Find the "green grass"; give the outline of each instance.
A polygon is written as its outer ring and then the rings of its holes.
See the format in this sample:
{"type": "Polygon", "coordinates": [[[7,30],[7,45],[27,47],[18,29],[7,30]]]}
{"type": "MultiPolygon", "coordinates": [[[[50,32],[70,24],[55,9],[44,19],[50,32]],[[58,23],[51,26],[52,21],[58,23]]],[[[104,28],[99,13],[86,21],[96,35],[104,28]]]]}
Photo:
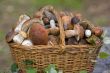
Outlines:
{"type": "Polygon", "coordinates": [[[0,40],[1,42],[4,38],[5,34],[3,31],[0,31],[0,40]]]}
{"type": "Polygon", "coordinates": [[[56,7],[65,8],[69,8],[76,9],[80,10],[83,6],[83,1],[81,0],[32,0],[32,4],[36,7],[38,8],[45,5],[52,5],[56,7]]]}

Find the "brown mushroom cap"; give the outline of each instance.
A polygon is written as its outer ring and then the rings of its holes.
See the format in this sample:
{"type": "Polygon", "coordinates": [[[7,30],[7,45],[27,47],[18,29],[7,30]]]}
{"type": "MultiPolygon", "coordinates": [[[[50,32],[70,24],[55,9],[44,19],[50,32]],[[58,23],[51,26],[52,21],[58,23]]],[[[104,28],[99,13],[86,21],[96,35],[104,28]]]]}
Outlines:
{"type": "Polygon", "coordinates": [[[94,27],[93,29],[92,27],[92,32],[97,36],[101,36],[103,32],[103,29],[100,27],[94,27]]]}
{"type": "Polygon", "coordinates": [[[42,24],[38,23],[33,23],[31,28],[30,29],[29,33],[29,37],[35,46],[36,45],[46,45],[48,42],[48,32],[47,31],[42,24]]]}
{"type": "Polygon", "coordinates": [[[84,37],[84,31],[83,27],[78,24],[76,25],[74,25],[74,30],[76,31],[77,35],[77,37],[82,38],[84,37]]]}

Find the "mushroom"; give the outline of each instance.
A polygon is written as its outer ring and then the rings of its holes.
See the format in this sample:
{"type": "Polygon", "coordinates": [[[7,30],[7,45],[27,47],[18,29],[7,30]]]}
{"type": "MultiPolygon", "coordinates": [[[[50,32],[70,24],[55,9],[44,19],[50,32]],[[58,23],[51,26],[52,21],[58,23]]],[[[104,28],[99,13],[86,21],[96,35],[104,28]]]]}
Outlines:
{"type": "Polygon", "coordinates": [[[91,30],[87,29],[85,31],[85,35],[86,37],[90,37],[92,34],[91,30]]]}
{"type": "Polygon", "coordinates": [[[28,46],[32,46],[33,44],[31,40],[27,39],[28,40],[24,40],[22,43],[22,45],[28,46]]]}
{"type": "Polygon", "coordinates": [[[74,25],[74,30],[75,30],[77,35],[75,35],[75,36],[78,42],[81,38],[85,37],[84,36],[84,31],[83,27],[78,24],[76,25],[74,25]]]}
{"type": "Polygon", "coordinates": [[[72,37],[78,34],[76,32],[75,30],[66,30],[65,33],[65,37],[68,38],[72,37]]]}
{"type": "Polygon", "coordinates": [[[71,20],[71,24],[74,24],[72,25],[79,23],[80,19],[78,17],[74,16],[71,20]]]}
{"type": "Polygon", "coordinates": [[[20,44],[23,42],[24,38],[21,34],[18,34],[14,36],[13,39],[14,42],[20,44]]]}
{"type": "Polygon", "coordinates": [[[92,27],[92,31],[96,36],[100,37],[102,35],[103,31],[104,30],[100,27],[94,27],[93,29],[92,27]]]}
{"type": "Polygon", "coordinates": [[[12,41],[13,37],[17,34],[14,30],[13,28],[12,30],[7,33],[6,36],[6,40],[8,43],[12,41]]]}
{"type": "Polygon", "coordinates": [[[44,15],[50,19],[51,20],[55,20],[53,21],[57,22],[57,18],[56,17],[52,12],[48,10],[44,10],[44,15]]]}
{"type": "Polygon", "coordinates": [[[70,20],[71,20],[70,16],[68,16],[64,15],[63,17],[62,15],[62,19],[64,30],[65,30],[69,29],[70,23],[71,25],[70,20]]]}
{"type": "Polygon", "coordinates": [[[81,38],[85,37],[84,36],[84,31],[83,27],[78,24],[79,25],[76,25],[74,26],[74,30],[66,30],[65,33],[65,37],[68,38],[75,36],[78,42],[81,38]]]}
{"type": "Polygon", "coordinates": [[[28,30],[31,26],[33,23],[41,23],[41,25],[44,25],[42,20],[41,20],[37,18],[32,18],[28,20],[27,20],[22,27],[22,31],[27,32],[28,32],[28,30]]]}
{"type": "Polygon", "coordinates": [[[54,20],[50,20],[50,27],[52,28],[56,28],[56,24],[54,20]]]}
{"type": "Polygon", "coordinates": [[[30,17],[24,14],[25,15],[21,15],[19,18],[18,24],[15,29],[14,31],[16,32],[20,32],[24,23],[25,22],[30,19],[30,17]]]}
{"type": "Polygon", "coordinates": [[[36,45],[46,45],[48,42],[48,33],[44,26],[40,23],[33,23],[29,31],[29,37],[33,44],[36,45]]]}
{"type": "Polygon", "coordinates": [[[72,25],[77,24],[81,21],[82,18],[82,15],[80,13],[76,13],[74,16],[74,17],[71,18],[71,24],[74,24],[72,25]]]}

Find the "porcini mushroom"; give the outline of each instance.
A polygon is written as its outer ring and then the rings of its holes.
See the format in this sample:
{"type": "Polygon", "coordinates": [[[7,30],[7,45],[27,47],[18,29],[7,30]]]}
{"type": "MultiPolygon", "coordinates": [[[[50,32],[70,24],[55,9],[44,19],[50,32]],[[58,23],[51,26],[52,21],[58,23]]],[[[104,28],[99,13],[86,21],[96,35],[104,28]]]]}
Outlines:
{"type": "Polygon", "coordinates": [[[13,37],[13,41],[18,44],[21,44],[23,42],[24,38],[21,34],[18,34],[13,37]]]}
{"type": "Polygon", "coordinates": [[[69,38],[74,36],[77,35],[76,31],[74,30],[66,30],[65,33],[66,38],[69,38]]]}
{"type": "Polygon", "coordinates": [[[37,18],[32,18],[28,20],[27,20],[22,27],[22,31],[27,32],[28,32],[28,30],[31,26],[33,23],[41,23],[41,25],[44,25],[42,20],[41,20],[37,18]]]}
{"type": "Polygon", "coordinates": [[[74,30],[75,30],[77,35],[75,35],[75,36],[78,42],[81,38],[85,37],[84,36],[84,31],[83,27],[78,24],[76,25],[74,25],[74,30]]]}
{"type": "Polygon", "coordinates": [[[12,30],[7,33],[6,36],[6,40],[8,43],[12,41],[13,37],[17,34],[14,30],[13,28],[12,30]]]}
{"type": "Polygon", "coordinates": [[[46,45],[48,42],[48,33],[44,26],[40,23],[33,23],[29,31],[29,37],[33,44],[36,45],[46,45]]]}
{"type": "Polygon", "coordinates": [[[30,17],[26,15],[21,15],[19,18],[18,24],[15,29],[15,32],[20,32],[24,23],[25,22],[30,19],[30,17]]]}
{"type": "Polygon", "coordinates": [[[62,19],[64,30],[65,30],[69,29],[70,23],[71,25],[70,20],[71,20],[70,16],[64,15],[63,17],[62,15],[62,19]]]}
{"type": "Polygon", "coordinates": [[[94,27],[93,29],[92,27],[92,31],[96,36],[100,37],[102,35],[103,31],[104,30],[100,27],[94,27]]]}
{"type": "Polygon", "coordinates": [[[57,18],[56,17],[53,13],[48,10],[44,10],[44,15],[50,19],[51,20],[55,20],[53,21],[57,22],[57,18]]]}
{"type": "Polygon", "coordinates": [[[78,42],[79,40],[79,39],[83,38],[84,34],[84,30],[83,27],[78,24],[79,25],[75,25],[74,28],[74,30],[66,30],[65,33],[66,38],[69,38],[75,36],[78,42]]]}

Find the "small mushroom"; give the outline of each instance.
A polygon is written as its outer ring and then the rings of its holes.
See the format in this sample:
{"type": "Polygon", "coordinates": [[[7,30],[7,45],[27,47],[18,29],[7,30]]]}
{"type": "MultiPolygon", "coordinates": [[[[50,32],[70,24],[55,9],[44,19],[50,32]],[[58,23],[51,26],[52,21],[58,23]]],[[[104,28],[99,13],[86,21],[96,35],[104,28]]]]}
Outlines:
{"type": "Polygon", "coordinates": [[[25,22],[30,19],[30,17],[26,15],[21,15],[19,18],[18,24],[15,29],[15,32],[20,32],[24,23],[25,22]]]}
{"type": "Polygon", "coordinates": [[[75,36],[78,42],[81,38],[85,37],[84,36],[84,31],[83,27],[78,24],[79,25],[75,25],[74,28],[74,30],[66,30],[65,33],[66,38],[69,38],[75,36]]]}
{"type": "Polygon", "coordinates": [[[29,31],[29,37],[33,44],[36,45],[46,45],[48,42],[48,33],[44,26],[42,24],[38,23],[33,23],[29,31]]]}
{"type": "Polygon", "coordinates": [[[50,20],[50,27],[52,28],[56,28],[56,24],[54,20],[50,20]]]}
{"type": "Polygon", "coordinates": [[[51,12],[47,10],[44,10],[44,15],[50,19],[51,20],[55,20],[53,21],[57,22],[57,19],[55,15],[51,12]]]}
{"type": "Polygon", "coordinates": [[[13,39],[14,42],[20,44],[23,42],[24,38],[21,34],[18,34],[14,36],[13,39]]]}
{"type": "Polygon", "coordinates": [[[100,27],[94,27],[93,29],[92,27],[92,31],[96,36],[100,37],[102,35],[103,31],[104,30],[100,27]]]}
{"type": "Polygon", "coordinates": [[[28,46],[32,46],[33,45],[32,41],[27,39],[28,40],[24,40],[22,43],[22,45],[28,46]]]}
{"type": "Polygon", "coordinates": [[[84,36],[84,31],[83,27],[78,24],[76,25],[74,25],[74,30],[75,30],[77,35],[75,35],[75,36],[78,42],[81,38],[85,37],[84,36]]]}
{"type": "Polygon", "coordinates": [[[70,24],[71,24],[70,21],[71,20],[70,16],[68,16],[64,15],[63,17],[62,15],[62,19],[64,30],[67,30],[68,29],[70,24]]]}
{"type": "Polygon", "coordinates": [[[85,31],[85,35],[86,37],[90,37],[92,34],[91,30],[87,29],[85,31]]]}
{"type": "Polygon", "coordinates": [[[6,40],[8,43],[12,41],[13,37],[17,34],[14,30],[13,28],[12,30],[7,33],[6,36],[6,40]]]}

